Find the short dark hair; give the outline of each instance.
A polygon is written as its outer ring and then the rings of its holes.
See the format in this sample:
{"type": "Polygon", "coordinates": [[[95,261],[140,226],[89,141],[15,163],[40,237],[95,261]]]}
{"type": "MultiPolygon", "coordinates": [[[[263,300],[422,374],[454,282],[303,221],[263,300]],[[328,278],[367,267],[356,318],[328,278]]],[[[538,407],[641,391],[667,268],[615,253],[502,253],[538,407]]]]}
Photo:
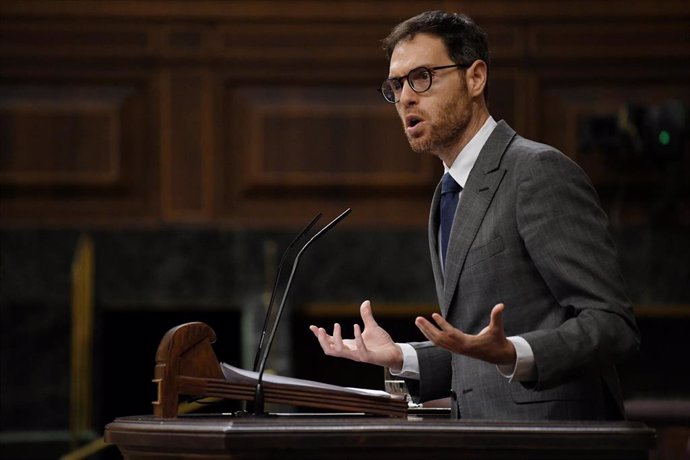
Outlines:
{"type": "Polygon", "coordinates": [[[390,61],[393,51],[399,42],[412,39],[418,34],[427,34],[439,37],[443,41],[450,59],[457,64],[470,64],[476,60],[483,60],[487,66],[487,81],[484,91],[485,99],[488,99],[488,70],[490,66],[490,55],[487,36],[486,32],[481,28],[468,16],[460,13],[450,13],[437,10],[425,12],[406,20],[394,27],[390,34],[382,41],[383,47],[390,61]]]}

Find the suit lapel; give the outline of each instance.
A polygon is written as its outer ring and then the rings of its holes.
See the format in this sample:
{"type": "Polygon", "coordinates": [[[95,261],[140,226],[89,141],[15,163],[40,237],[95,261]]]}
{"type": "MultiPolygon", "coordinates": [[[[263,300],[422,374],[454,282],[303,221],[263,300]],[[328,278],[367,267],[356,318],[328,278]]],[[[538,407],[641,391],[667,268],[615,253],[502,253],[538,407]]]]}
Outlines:
{"type": "MultiPolygon", "coordinates": [[[[444,316],[448,314],[466,257],[480,227],[489,206],[505,174],[505,170],[499,168],[501,157],[516,133],[502,120],[494,130],[481,151],[462,192],[451,231],[445,270],[445,278],[440,306],[444,316]]],[[[434,209],[438,209],[437,202],[434,209]]]]}
{"type": "Polygon", "coordinates": [[[438,299],[443,299],[443,285],[444,287],[443,276],[443,272],[441,267],[441,263],[438,250],[439,248],[438,234],[439,228],[439,206],[441,191],[441,183],[439,182],[434,194],[429,215],[428,236],[431,258],[432,267],[438,299]]]}

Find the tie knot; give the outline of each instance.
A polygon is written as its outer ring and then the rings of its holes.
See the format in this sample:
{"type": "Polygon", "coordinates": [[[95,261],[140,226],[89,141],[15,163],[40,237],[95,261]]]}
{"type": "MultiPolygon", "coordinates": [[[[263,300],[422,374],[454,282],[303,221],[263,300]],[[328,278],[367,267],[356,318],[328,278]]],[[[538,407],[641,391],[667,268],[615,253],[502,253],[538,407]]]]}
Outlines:
{"type": "Polygon", "coordinates": [[[449,193],[459,193],[462,188],[453,178],[449,173],[445,173],[442,179],[442,185],[441,190],[442,194],[449,193]]]}

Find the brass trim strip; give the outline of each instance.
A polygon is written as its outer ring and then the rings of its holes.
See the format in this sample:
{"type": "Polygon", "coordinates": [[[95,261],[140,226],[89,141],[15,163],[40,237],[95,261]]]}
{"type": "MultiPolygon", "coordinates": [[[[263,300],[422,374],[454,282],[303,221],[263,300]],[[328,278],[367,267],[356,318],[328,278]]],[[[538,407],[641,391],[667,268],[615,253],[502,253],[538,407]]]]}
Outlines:
{"type": "Polygon", "coordinates": [[[71,329],[71,365],[70,408],[70,430],[73,448],[77,446],[83,434],[91,431],[92,423],[92,379],[93,375],[92,367],[94,291],[94,248],[92,238],[88,235],[84,234],[79,237],[71,270],[72,288],[71,329]]]}

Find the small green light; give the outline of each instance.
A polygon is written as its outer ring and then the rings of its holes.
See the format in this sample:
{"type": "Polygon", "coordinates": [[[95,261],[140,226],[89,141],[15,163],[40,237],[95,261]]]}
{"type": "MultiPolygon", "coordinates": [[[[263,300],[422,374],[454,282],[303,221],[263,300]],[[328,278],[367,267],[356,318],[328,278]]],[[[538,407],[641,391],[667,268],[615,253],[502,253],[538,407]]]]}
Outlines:
{"type": "Polygon", "coordinates": [[[661,130],[658,137],[659,138],[659,142],[663,145],[668,145],[670,141],[670,133],[665,130],[661,130]]]}

